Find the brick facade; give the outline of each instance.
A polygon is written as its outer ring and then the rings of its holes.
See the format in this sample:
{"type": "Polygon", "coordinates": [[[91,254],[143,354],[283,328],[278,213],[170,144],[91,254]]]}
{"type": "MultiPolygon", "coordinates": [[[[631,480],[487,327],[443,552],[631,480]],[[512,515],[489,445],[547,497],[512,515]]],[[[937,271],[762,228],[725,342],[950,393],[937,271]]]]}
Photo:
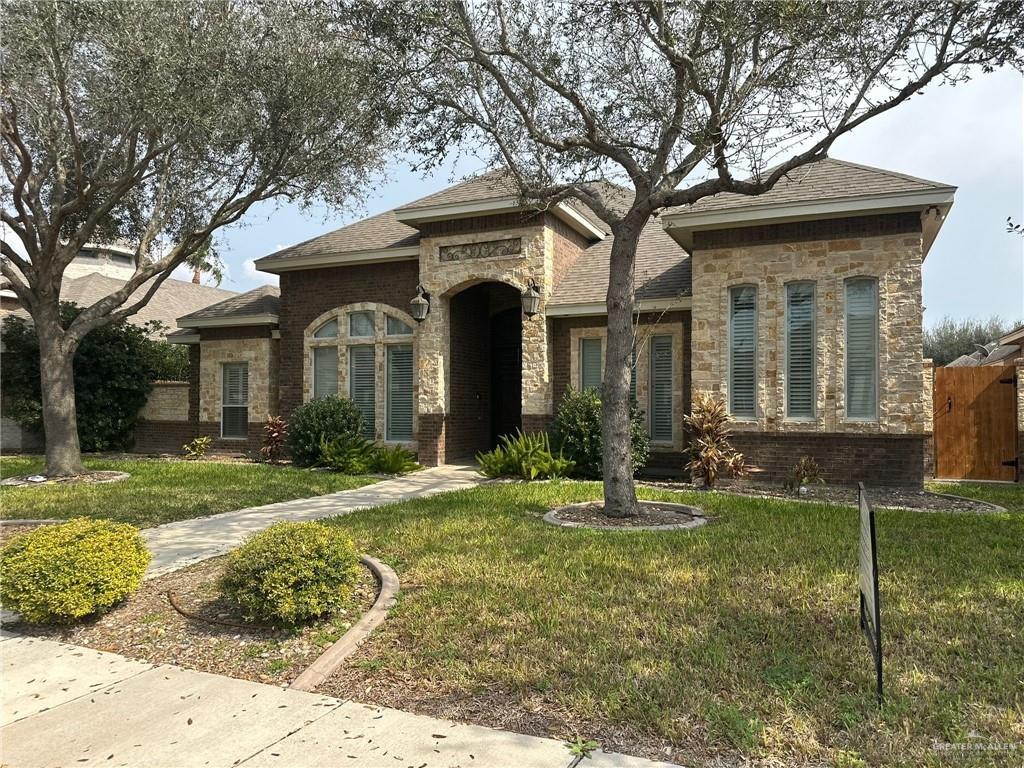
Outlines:
{"type": "Polygon", "coordinates": [[[304,399],[304,384],[305,356],[304,333],[311,323],[327,311],[343,306],[360,302],[385,304],[406,313],[419,280],[417,260],[407,261],[325,268],[284,272],[280,277],[280,341],[278,353],[279,409],[286,419],[304,399]]]}

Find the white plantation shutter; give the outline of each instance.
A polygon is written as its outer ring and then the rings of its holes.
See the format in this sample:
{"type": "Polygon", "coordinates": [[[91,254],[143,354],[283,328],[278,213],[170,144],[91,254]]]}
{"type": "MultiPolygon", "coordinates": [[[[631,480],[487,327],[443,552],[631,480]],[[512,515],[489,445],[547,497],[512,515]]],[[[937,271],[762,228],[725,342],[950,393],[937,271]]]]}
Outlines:
{"type": "Polygon", "coordinates": [[[375,347],[371,345],[353,346],[348,348],[349,360],[349,383],[350,399],[364,417],[364,436],[371,439],[375,438],[375,347]]]}
{"type": "Polygon", "coordinates": [[[582,338],[580,342],[579,368],[580,372],[580,391],[588,389],[599,389],[602,383],[602,340],[598,338],[582,338]]]}
{"type": "Polygon", "coordinates": [[[222,367],[222,423],[221,436],[227,438],[246,438],[248,434],[248,363],[225,363],[222,367]]]}
{"type": "Polygon", "coordinates": [[[787,284],[786,329],[786,359],[787,363],[786,384],[786,415],[793,418],[813,418],[815,411],[815,290],[813,283],[802,282],[787,284]]]}
{"type": "Polygon", "coordinates": [[[873,419],[877,416],[878,319],[877,282],[871,278],[856,278],[847,281],[845,294],[846,314],[846,414],[848,418],[861,419],[873,419]]]}
{"type": "Polygon", "coordinates": [[[338,394],[338,349],[335,345],[328,347],[318,347],[313,349],[313,398],[319,398],[338,394]]]}
{"type": "Polygon", "coordinates": [[[651,340],[650,361],[651,383],[650,406],[650,436],[652,440],[670,442],[673,438],[673,418],[672,405],[673,375],[672,336],[654,336],[651,340]]]}
{"type": "Polygon", "coordinates": [[[751,417],[756,416],[756,342],[757,296],[755,286],[739,286],[730,290],[730,380],[729,384],[730,404],[730,411],[733,415],[751,417]]]}
{"type": "Polygon", "coordinates": [[[387,350],[387,413],[386,440],[405,441],[412,439],[413,406],[413,357],[411,345],[388,345],[387,350]]]}

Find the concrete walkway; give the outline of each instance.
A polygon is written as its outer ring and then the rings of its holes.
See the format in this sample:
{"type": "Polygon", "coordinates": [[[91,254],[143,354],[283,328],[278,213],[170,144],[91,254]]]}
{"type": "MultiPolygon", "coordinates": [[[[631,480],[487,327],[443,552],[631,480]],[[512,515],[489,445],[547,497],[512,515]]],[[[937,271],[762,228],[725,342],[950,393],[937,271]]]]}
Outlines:
{"type": "Polygon", "coordinates": [[[359,510],[476,486],[485,480],[469,465],[443,465],[363,487],[310,498],[287,501],[205,517],[175,522],[144,530],[143,535],[153,555],[147,579],[226,552],[235,547],[247,536],[278,521],[305,521],[346,514],[359,510]]]}
{"type": "MultiPolygon", "coordinates": [[[[136,766],[140,768],[257,767],[303,768],[349,766],[364,768],[568,768],[574,761],[565,745],[558,741],[435,719],[384,708],[163,665],[156,666],[112,654],[41,639],[4,633],[0,638],[3,684],[0,699],[0,765],[16,768],[42,768],[52,766],[136,766]]],[[[666,764],[600,751],[581,763],[587,768],[672,768],[666,764]]]]}

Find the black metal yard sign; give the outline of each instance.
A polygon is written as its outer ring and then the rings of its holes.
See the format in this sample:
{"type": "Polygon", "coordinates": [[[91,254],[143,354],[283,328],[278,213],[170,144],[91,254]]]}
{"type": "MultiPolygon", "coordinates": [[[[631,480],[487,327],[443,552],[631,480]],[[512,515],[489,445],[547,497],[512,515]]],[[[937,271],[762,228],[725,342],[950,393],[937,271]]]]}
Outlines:
{"type": "Polygon", "coordinates": [[[882,658],[877,555],[876,546],[875,514],[869,502],[863,483],[858,483],[858,503],[860,519],[859,565],[860,627],[866,636],[875,662],[876,690],[879,706],[883,697],[882,658]]]}

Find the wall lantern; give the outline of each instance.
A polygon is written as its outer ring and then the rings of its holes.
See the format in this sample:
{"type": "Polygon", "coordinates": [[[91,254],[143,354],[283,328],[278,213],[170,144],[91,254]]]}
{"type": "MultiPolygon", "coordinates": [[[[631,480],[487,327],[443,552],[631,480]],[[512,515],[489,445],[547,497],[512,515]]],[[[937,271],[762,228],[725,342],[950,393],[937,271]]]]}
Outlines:
{"type": "Polygon", "coordinates": [[[417,295],[410,301],[411,309],[411,316],[417,323],[421,323],[429,314],[430,306],[430,294],[424,290],[422,284],[418,284],[416,289],[417,295]]]}
{"type": "Polygon", "coordinates": [[[526,288],[521,295],[522,309],[527,318],[531,318],[537,314],[539,310],[541,295],[534,280],[531,278],[526,288]]]}

